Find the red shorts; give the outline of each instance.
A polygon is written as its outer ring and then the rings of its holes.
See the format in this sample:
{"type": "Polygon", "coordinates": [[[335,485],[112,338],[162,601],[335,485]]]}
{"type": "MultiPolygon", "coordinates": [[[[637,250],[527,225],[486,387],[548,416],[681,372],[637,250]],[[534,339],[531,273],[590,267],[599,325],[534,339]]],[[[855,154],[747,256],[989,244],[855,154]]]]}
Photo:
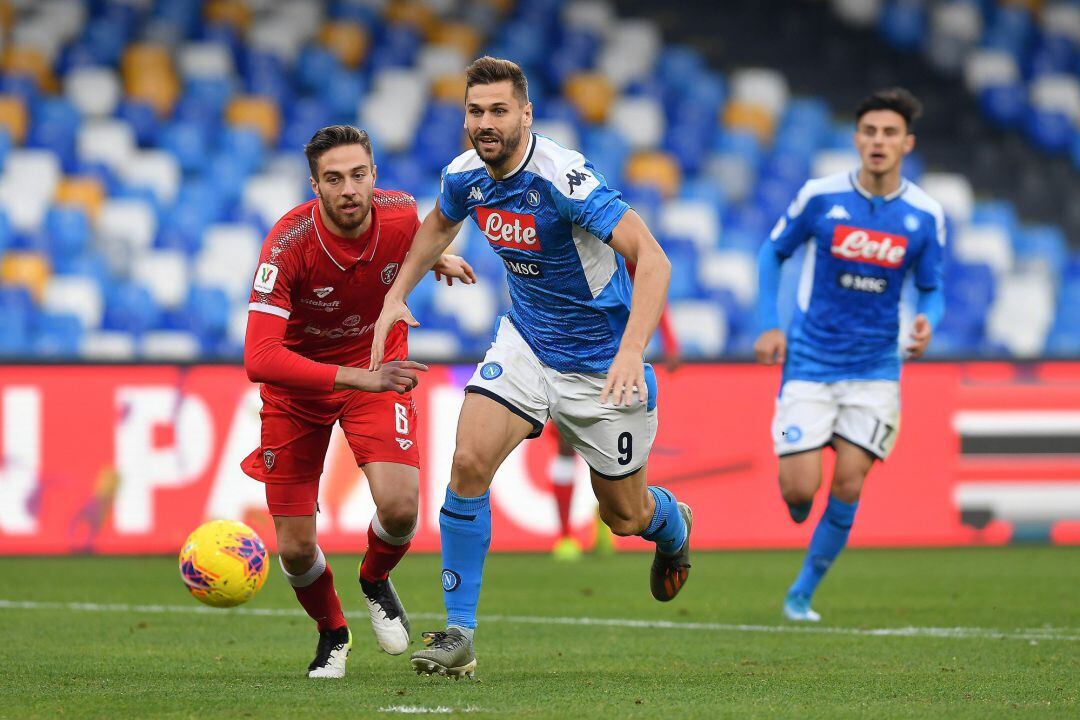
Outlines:
{"type": "Polygon", "coordinates": [[[349,390],[323,394],[294,394],[264,385],[261,392],[263,404],[261,412],[261,445],[241,462],[243,471],[251,477],[265,483],[268,508],[273,515],[300,516],[316,512],[320,478],[334,422],[339,422],[359,467],[369,462],[388,462],[420,467],[416,428],[417,412],[410,393],[400,395],[394,392],[370,393],[349,390]]]}

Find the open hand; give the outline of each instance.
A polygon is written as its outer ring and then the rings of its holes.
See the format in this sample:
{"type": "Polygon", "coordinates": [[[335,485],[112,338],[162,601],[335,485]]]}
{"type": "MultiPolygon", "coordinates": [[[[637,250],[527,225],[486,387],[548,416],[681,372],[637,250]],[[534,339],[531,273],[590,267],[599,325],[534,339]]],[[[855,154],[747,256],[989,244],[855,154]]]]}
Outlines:
{"type": "Polygon", "coordinates": [[[472,268],[462,257],[455,255],[443,254],[432,268],[437,282],[444,279],[447,285],[451,287],[455,278],[466,284],[473,284],[478,281],[472,268]]]}

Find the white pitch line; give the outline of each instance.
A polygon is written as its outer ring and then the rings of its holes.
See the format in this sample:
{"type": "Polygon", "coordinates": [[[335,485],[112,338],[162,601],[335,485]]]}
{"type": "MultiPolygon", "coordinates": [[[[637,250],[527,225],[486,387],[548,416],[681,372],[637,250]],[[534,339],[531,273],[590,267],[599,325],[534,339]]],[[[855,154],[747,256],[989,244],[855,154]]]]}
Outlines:
{"type": "MultiPolygon", "coordinates": [[[[801,625],[765,625],[608,618],[497,615],[482,615],[480,621],[513,624],[583,626],[748,633],[811,634],[886,637],[915,637],[969,639],[996,639],[1026,641],[1080,641],[1080,628],[1024,628],[1012,630],[972,627],[928,627],[862,628],[801,625]]],[[[0,610],[53,610],[87,612],[104,612],[190,614],[226,616],[230,614],[278,617],[302,617],[306,614],[300,609],[239,607],[226,610],[199,605],[146,605],[35,601],[0,600],[0,610]]],[[[440,613],[409,613],[414,619],[441,620],[446,616],[440,613]]]]}

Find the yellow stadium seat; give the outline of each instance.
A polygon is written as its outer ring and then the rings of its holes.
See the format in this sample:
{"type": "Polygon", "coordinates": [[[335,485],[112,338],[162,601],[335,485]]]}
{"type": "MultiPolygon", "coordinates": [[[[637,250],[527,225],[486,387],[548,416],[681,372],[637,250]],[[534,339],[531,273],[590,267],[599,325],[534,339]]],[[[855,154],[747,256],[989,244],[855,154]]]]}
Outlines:
{"type": "Polygon", "coordinates": [[[0,29],[6,37],[13,25],[15,14],[14,9],[8,0],[2,0],[0,3],[0,29]]]}
{"type": "Polygon", "coordinates": [[[27,46],[13,46],[7,48],[3,54],[3,70],[7,73],[28,75],[34,79],[39,90],[48,93],[58,93],[58,84],[52,72],[48,59],[40,50],[27,46]]]}
{"type": "Polygon", "coordinates": [[[12,95],[0,95],[0,126],[4,127],[13,142],[20,145],[25,142],[29,119],[28,112],[24,103],[20,97],[12,95]]]}
{"type": "Polygon", "coordinates": [[[92,221],[98,217],[105,200],[105,190],[100,181],[95,178],[87,177],[70,176],[61,179],[57,186],[54,202],[58,205],[70,205],[80,207],[92,221]]]}
{"type": "Polygon", "coordinates": [[[464,73],[448,73],[450,74],[441,75],[434,79],[432,83],[431,90],[434,99],[447,102],[460,103],[464,103],[465,85],[465,80],[464,73]]]}
{"type": "Polygon", "coordinates": [[[367,56],[370,42],[368,34],[360,24],[347,22],[332,22],[324,25],[320,33],[320,43],[329,50],[348,68],[358,68],[367,56]]]}
{"type": "Polygon", "coordinates": [[[428,36],[438,21],[431,9],[421,2],[414,0],[392,0],[387,6],[384,13],[388,22],[396,24],[410,24],[417,28],[424,37],[428,36]]]}
{"type": "Polygon", "coordinates": [[[261,135],[265,143],[271,147],[276,147],[279,136],[281,125],[281,119],[278,107],[271,99],[262,96],[246,95],[237,97],[228,104],[225,115],[228,124],[254,127],[261,135]]]}
{"type": "Polygon", "coordinates": [[[37,302],[41,301],[46,285],[51,274],[51,269],[48,260],[40,254],[29,252],[14,252],[4,255],[0,264],[0,280],[6,284],[26,287],[32,294],[37,302]]]}
{"type": "Polygon", "coordinates": [[[449,46],[460,51],[463,56],[470,59],[476,57],[481,45],[481,37],[475,29],[465,23],[455,22],[443,22],[435,24],[428,36],[428,40],[435,45],[449,46]]]}
{"type": "Polygon", "coordinates": [[[755,133],[762,142],[771,142],[775,129],[775,120],[768,110],[761,106],[749,103],[733,101],[724,108],[722,118],[724,126],[730,129],[748,130],[755,133]]]}
{"type": "Polygon", "coordinates": [[[180,95],[180,84],[168,49],[163,46],[145,43],[132,44],[126,49],[121,61],[121,71],[125,92],[131,98],[149,103],[161,117],[170,115],[180,95]]]}
{"type": "Polygon", "coordinates": [[[571,104],[575,106],[585,121],[591,123],[602,123],[606,121],[611,107],[616,97],[615,89],[606,77],[598,73],[584,73],[571,76],[564,84],[564,95],[571,104]]]}
{"type": "Polygon", "coordinates": [[[659,151],[643,151],[634,154],[628,161],[625,170],[626,178],[629,183],[639,185],[649,186],[657,188],[665,198],[671,198],[678,194],[681,183],[681,171],[677,162],[670,154],[659,151]]]}
{"type": "Polygon", "coordinates": [[[236,0],[211,0],[204,8],[204,19],[209,23],[228,25],[242,32],[247,30],[251,21],[251,9],[243,2],[236,0]]]}

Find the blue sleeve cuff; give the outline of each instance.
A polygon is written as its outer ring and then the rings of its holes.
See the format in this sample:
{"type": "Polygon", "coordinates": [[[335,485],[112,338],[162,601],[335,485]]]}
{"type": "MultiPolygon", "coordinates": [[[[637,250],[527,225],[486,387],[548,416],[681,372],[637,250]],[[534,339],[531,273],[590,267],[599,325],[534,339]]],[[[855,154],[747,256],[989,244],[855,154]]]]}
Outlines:
{"type": "Polygon", "coordinates": [[[766,240],[762,245],[758,255],[758,326],[759,332],[763,332],[780,327],[778,308],[778,297],[780,282],[780,271],[782,260],[775,251],[770,241],[766,240]]]}
{"type": "Polygon", "coordinates": [[[918,294],[916,312],[926,316],[932,328],[936,328],[944,313],[945,307],[945,303],[944,292],[940,286],[929,290],[918,288],[918,294]]]}

